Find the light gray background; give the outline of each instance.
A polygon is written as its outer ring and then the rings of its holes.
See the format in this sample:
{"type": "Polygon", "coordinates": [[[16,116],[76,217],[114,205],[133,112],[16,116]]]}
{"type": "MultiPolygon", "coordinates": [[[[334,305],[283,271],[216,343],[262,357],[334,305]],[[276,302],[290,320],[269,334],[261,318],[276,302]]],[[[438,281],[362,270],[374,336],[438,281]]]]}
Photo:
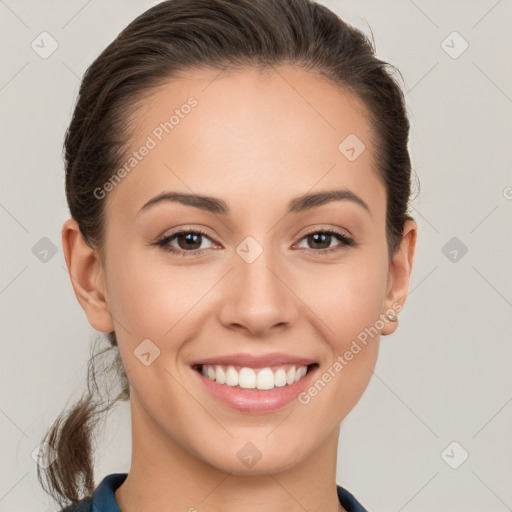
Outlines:
{"type": "MultiPolygon", "coordinates": [[[[358,405],[342,424],[337,479],[371,511],[512,511],[512,421],[511,322],[512,128],[511,1],[350,1],[323,1],[348,22],[375,36],[378,56],[398,66],[404,78],[412,128],[410,148],[413,164],[422,186],[413,203],[420,234],[410,291],[396,334],[381,339],[380,357],[372,380],[358,405]],[[441,44],[455,30],[470,44],[467,50],[454,60],[441,44]],[[454,263],[442,251],[453,236],[469,249],[454,263]],[[457,470],[450,467],[459,461],[464,449],[470,456],[457,470]],[[454,440],[459,444],[453,451],[443,452],[454,440]]],[[[2,254],[0,284],[2,339],[0,402],[1,453],[0,482],[0,512],[56,510],[37,482],[33,452],[56,415],[83,392],[93,330],[74,296],[62,253],[60,230],[68,215],[64,192],[64,176],[61,152],[64,132],[69,122],[81,75],[103,48],[138,14],[158,2],[137,0],[0,1],[1,66],[0,73],[2,185],[0,191],[2,254]],[[44,30],[58,40],[59,48],[46,60],[35,53],[30,44],[44,30]],[[43,263],[31,250],[45,236],[57,246],[57,253],[43,263]]],[[[130,456],[129,406],[124,403],[111,415],[98,441],[96,483],[109,473],[129,471],[130,456]]],[[[461,40],[447,41],[454,52],[460,48],[461,40]]]]}

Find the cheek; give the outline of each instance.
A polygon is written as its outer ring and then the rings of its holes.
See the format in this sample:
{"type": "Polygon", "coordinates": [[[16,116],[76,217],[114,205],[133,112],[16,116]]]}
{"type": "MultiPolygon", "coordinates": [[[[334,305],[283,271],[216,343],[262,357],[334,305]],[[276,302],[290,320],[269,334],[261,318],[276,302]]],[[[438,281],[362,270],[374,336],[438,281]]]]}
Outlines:
{"type": "Polygon", "coordinates": [[[361,251],[356,255],[347,258],[340,264],[320,266],[307,272],[308,278],[297,278],[297,283],[301,282],[301,291],[297,294],[325,324],[325,332],[332,345],[337,351],[344,350],[345,345],[358,336],[361,331],[375,324],[382,312],[388,275],[386,267],[379,257],[365,257],[361,251]]]}
{"type": "MultiPolygon", "coordinates": [[[[107,270],[109,302],[113,316],[127,332],[133,343],[138,343],[146,338],[158,340],[179,332],[181,320],[193,309],[196,315],[201,307],[200,301],[218,282],[226,270],[210,264],[187,264],[180,258],[159,253],[159,248],[136,249],[120,242],[111,246],[110,261],[117,262],[107,270]],[[123,246],[123,250],[115,249],[123,246]]],[[[357,248],[337,262],[310,262],[283,269],[285,280],[292,284],[292,295],[298,297],[297,308],[306,307],[324,326],[326,335],[335,349],[340,350],[363,330],[374,324],[381,312],[388,275],[383,248],[377,245],[357,248]]],[[[287,299],[297,301],[293,296],[287,299]]]]}
{"type": "MultiPolygon", "coordinates": [[[[215,284],[218,279],[211,269],[200,265],[191,266],[166,264],[164,258],[157,264],[145,255],[135,252],[126,251],[121,259],[120,255],[113,261],[122,261],[122,265],[118,265],[110,270],[109,281],[109,301],[111,302],[113,315],[126,330],[133,343],[137,343],[146,338],[161,340],[167,335],[172,336],[172,332],[179,330],[180,322],[187,314],[215,284]]],[[[160,249],[150,249],[156,251],[160,249]]]]}

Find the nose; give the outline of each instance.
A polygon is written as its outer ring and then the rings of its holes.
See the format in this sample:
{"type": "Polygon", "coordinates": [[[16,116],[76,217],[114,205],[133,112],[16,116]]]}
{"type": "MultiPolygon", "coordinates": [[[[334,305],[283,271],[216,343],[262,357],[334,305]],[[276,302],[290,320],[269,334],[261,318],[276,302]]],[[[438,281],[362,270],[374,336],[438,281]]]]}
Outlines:
{"type": "Polygon", "coordinates": [[[220,311],[220,322],[227,328],[243,331],[252,336],[266,337],[277,329],[284,329],[295,323],[298,317],[297,299],[293,293],[293,284],[287,283],[287,273],[282,265],[273,257],[270,249],[264,251],[256,260],[249,264],[236,254],[234,267],[223,283],[222,303],[220,311]]]}

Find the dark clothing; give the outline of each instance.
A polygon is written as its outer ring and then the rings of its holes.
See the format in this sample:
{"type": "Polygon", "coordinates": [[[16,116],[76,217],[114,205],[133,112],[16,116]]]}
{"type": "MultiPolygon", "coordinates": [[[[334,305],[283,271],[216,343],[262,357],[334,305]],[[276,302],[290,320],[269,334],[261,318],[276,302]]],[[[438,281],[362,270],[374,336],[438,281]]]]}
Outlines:
{"type": "MultiPolygon", "coordinates": [[[[115,473],[106,476],[98,486],[93,494],[92,498],[85,498],[79,502],[60,511],[61,512],[121,512],[116,501],[114,492],[124,481],[128,474],[126,473],[115,473]]],[[[356,499],[349,491],[338,485],[337,487],[338,497],[341,504],[348,512],[368,512],[356,499]]]]}

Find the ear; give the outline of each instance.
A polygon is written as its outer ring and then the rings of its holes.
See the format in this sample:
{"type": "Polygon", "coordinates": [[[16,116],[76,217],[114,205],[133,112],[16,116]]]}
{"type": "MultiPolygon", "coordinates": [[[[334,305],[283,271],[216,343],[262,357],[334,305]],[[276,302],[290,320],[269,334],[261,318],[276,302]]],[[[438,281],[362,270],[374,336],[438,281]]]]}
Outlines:
{"type": "Polygon", "coordinates": [[[114,325],[109,309],[105,276],[100,257],[98,252],[87,245],[83,238],[76,221],[71,218],[64,223],[62,230],[62,244],[68,271],[75,294],[88,319],[89,323],[97,330],[105,333],[114,331],[114,325]]]}
{"type": "MultiPolygon", "coordinates": [[[[405,303],[409,287],[410,276],[412,269],[414,259],[417,236],[417,226],[414,220],[407,220],[404,225],[403,236],[401,242],[394,255],[391,262],[388,277],[388,286],[387,288],[383,314],[386,315],[386,311],[391,310],[395,310],[394,315],[398,317],[402,308],[405,303]]],[[[387,335],[394,333],[398,326],[398,322],[393,322],[385,317],[386,324],[380,334],[387,335]]]]}

